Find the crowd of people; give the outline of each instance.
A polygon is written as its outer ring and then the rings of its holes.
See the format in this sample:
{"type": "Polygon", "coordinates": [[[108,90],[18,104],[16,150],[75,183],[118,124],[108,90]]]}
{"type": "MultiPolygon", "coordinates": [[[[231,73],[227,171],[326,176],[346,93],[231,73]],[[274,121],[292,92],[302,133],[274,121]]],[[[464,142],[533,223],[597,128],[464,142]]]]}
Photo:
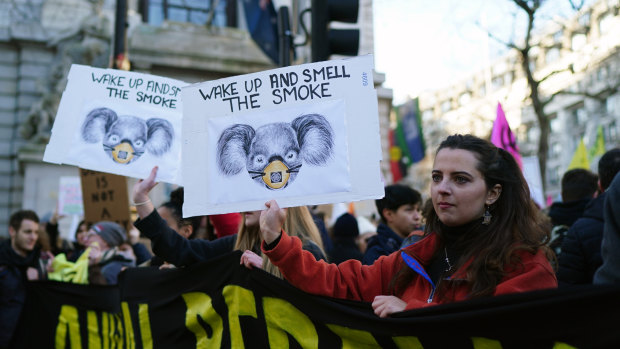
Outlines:
{"type": "Polygon", "coordinates": [[[209,217],[209,223],[216,225],[216,234],[199,236],[205,217],[182,217],[183,187],[171,193],[170,201],[155,207],[148,194],[156,185],[157,167],[153,168],[148,178],[138,181],[133,188],[132,200],[138,214],[133,229],[105,221],[88,226],[83,221],[79,224],[72,241],[60,239],[57,214],[44,221],[32,210],[20,210],[10,217],[9,238],[0,244],[0,349],[8,345],[25,299],[26,282],[45,279],[54,273],[54,257],[62,254],[67,261],[87,260],[88,284],[116,284],[123,269],[136,267],[180,268],[212,259],[235,250],[243,251],[240,263],[249,268],[260,268],[309,293],[338,298],[370,302],[377,316],[386,317],[398,312],[445,303],[496,295],[586,284],[620,283],[620,225],[618,220],[620,209],[620,149],[611,149],[600,158],[597,174],[583,169],[567,171],[562,178],[562,201],[553,203],[548,211],[540,209],[533,201],[521,170],[512,155],[487,141],[471,135],[451,135],[443,141],[436,152],[432,169],[430,193],[424,195],[403,183],[385,186],[385,196],[375,201],[379,222],[372,232],[362,229],[358,217],[348,212],[332,219],[334,223],[326,228],[325,220],[310,207],[304,206],[281,209],[275,200],[267,201],[264,210],[209,217]],[[139,236],[150,239],[150,246],[139,242],[139,236]]]}

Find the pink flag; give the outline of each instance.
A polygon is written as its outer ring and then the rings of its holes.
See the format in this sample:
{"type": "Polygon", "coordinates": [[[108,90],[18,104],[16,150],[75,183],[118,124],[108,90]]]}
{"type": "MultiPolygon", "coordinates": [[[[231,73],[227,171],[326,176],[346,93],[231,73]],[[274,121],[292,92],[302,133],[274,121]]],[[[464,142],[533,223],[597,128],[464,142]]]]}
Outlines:
{"type": "Polygon", "coordinates": [[[494,145],[507,151],[512,154],[518,164],[522,169],[522,164],[521,157],[515,136],[510,129],[509,125],[505,117],[505,115],[500,102],[498,103],[497,110],[497,116],[493,126],[491,137],[491,141],[494,145]]]}

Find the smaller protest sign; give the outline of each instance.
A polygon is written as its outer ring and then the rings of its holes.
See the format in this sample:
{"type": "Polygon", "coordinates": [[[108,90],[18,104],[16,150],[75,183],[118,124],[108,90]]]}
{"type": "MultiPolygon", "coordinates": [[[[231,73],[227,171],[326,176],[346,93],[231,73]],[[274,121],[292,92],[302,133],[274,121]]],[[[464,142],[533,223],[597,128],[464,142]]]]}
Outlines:
{"type": "Polygon", "coordinates": [[[92,170],[145,179],[153,166],[159,165],[158,180],[181,185],[180,161],[182,104],[180,98],[180,89],[185,83],[177,80],[145,74],[109,69],[103,69],[73,64],[69,73],[67,86],[63,94],[53,126],[50,141],[46,148],[43,161],[61,164],[69,164],[92,170]]]}
{"type": "Polygon", "coordinates": [[[126,229],[130,228],[131,223],[127,185],[127,181],[125,177],[112,174],[80,169],[80,176],[83,196],[84,210],[84,220],[89,226],[100,221],[115,221],[126,229]]]}
{"type": "Polygon", "coordinates": [[[64,176],[60,177],[58,201],[58,215],[83,215],[84,211],[83,206],[82,194],[80,178],[76,176],[64,176]]]}

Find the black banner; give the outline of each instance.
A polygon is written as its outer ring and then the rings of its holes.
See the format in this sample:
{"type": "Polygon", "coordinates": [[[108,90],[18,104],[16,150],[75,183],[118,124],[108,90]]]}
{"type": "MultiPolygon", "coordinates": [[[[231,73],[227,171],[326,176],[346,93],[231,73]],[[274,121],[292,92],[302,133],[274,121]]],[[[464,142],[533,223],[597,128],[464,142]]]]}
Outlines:
{"type": "Polygon", "coordinates": [[[28,296],[14,343],[14,348],[250,348],[285,347],[322,348],[348,348],[371,347],[396,348],[606,348],[620,347],[620,333],[617,329],[617,317],[620,312],[620,287],[587,287],[568,290],[551,290],[468,301],[404,312],[393,318],[381,319],[374,314],[369,303],[338,300],[309,295],[260,270],[249,270],[239,265],[240,251],[209,262],[174,270],[158,270],[154,268],[133,268],[121,273],[119,287],[86,286],[54,282],[38,282],[29,284],[28,296]]]}

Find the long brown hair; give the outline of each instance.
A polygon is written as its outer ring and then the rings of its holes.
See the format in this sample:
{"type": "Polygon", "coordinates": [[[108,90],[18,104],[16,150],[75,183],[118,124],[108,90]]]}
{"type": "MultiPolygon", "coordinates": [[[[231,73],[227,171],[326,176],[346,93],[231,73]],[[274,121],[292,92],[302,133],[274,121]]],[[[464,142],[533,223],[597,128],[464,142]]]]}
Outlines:
{"type": "MultiPolygon", "coordinates": [[[[287,209],[286,218],[283,228],[289,236],[296,236],[301,239],[303,243],[310,241],[318,246],[324,255],[323,245],[320,234],[310,212],[306,206],[300,206],[298,207],[291,207],[287,209]]],[[[258,223],[255,227],[247,227],[245,223],[245,216],[244,216],[238,232],[237,240],[235,244],[235,250],[252,250],[256,253],[261,254],[256,248],[261,241],[258,223]]],[[[271,274],[281,278],[282,276],[279,270],[267,257],[263,255],[263,269],[271,274]]]]}
{"type": "MultiPolygon", "coordinates": [[[[507,268],[517,268],[521,266],[517,252],[523,250],[533,254],[542,249],[550,259],[552,254],[546,245],[550,237],[550,230],[547,222],[542,220],[537,207],[530,198],[529,188],[520,168],[511,154],[487,141],[471,135],[457,135],[448,136],[440,145],[436,153],[445,148],[466,150],[474,154],[477,160],[476,168],[483,176],[488,190],[498,184],[502,187],[500,196],[490,208],[492,218],[488,227],[477,224],[464,236],[457,241],[461,246],[463,253],[454,266],[453,271],[457,270],[467,262],[472,261],[465,271],[466,275],[465,279],[470,287],[470,297],[475,298],[492,294],[505,275],[507,268]]],[[[428,211],[426,233],[434,232],[438,234],[441,242],[439,248],[441,249],[445,240],[442,225],[434,209],[428,211]]],[[[413,272],[405,263],[390,284],[395,291],[406,287],[413,276],[413,272]]],[[[450,283],[440,283],[436,292],[440,293],[446,290],[450,283]]]]}

